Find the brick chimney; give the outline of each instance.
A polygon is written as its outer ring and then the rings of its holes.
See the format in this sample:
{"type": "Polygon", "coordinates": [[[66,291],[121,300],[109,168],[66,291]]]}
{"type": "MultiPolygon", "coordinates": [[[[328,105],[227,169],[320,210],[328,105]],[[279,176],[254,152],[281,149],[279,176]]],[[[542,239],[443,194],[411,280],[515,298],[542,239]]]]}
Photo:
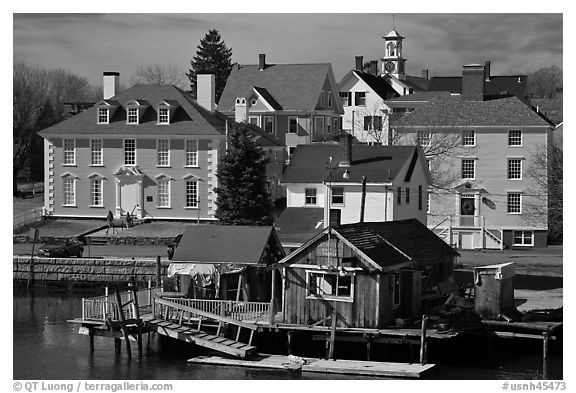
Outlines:
{"type": "Polygon", "coordinates": [[[428,80],[429,78],[429,70],[427,69],[422,69],[421,73],[421,77],[424,79],[428,80]]]}
{"type": "Polygon", "coordinates": [[[359,72],[363,72],[363,56],[355,56],[355,70],[359,72]]]}
{"type": "Polygon", "coordinates": [[[352,134],[344,133],[339,136],[339,141],[342,159],[339,164],[340,167],[347,167],[351,165],[352,159],[352,134]]]}
{"type": "Polygon", "coordinates": [[[491,74],[490,76],[491,68],[491,61],[485,61],[485,68],[484,66],[485,72],[485,81],[488,82],[490,81],[491,74]]]}
{"type": "Polygon", "coordinates": [[[107,100],[111,98],[117,94],[119,87],[119,72],[103,72],[103,99],[107,100]]]}
{"type": "Polygon", "coordinates": [[[235,121],[239,123],[243,122],[247,122],[248,118],[248,114],[249,108],[247,101],[245,97],[237,97],[235,101],[235,121]]]}
{"type": "Polygon", "coordinates": [[[486,87],[485,82],[485,66],[480,64],[472,64],[468,65],[464,65],[462,72],[462,95],[464,100],[471,101],[483,101],[484,99],[486,87]]]}
{"type": "Polygon", "coordinates": [[[259,66],[258,70],[261,71],[262,71],[265,69],[266,65],[266,55],[264,54],[259,54],[259,66]]]}
{"type": "Polygon", "coordinates": [[[373,75],[377,75],[378,73],[378,61],[376,60],[371,60],[370,63],[370,74],[373,75]]]}
{"type": "Polygon", "coordinates": [[[215,109],[215,74],[197,74],[197,103],[204,108],[213,113],[215,109]]]}

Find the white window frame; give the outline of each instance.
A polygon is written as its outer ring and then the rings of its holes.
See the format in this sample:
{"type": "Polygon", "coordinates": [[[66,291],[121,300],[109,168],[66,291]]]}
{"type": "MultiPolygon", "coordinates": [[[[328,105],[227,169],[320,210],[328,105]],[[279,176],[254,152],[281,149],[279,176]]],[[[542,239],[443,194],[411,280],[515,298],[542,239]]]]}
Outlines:
{"type": "Polygon", "coordinates": [[[198,180],[185,180],[185,209],[199,209],[199,184],[198,180]],[[191,192],[192,188],[195,188],[195,193],[191,192]]]}
{"type": "Polygon", "coordinates": [[[127,115],[126,120],[127,124],[139,124],[139,108],[130,108],[130,106],[127,110],[127,115]],[[135,116],[135,122],[133,119],[135,116]],[[133,113],[135,110],[135,114],[133,113]]]}
{"type": "Polygon", "coordinates": [[[199,167],[198,152],[198,146],[199,142],[195,139],[189,139],[185,141],[185,167],[199,167]]]}
{"type": "Polygon", "coordinates": [[[475,180],[476,168],[476,160],[474,159],[466,158],[462,158],[461,161],[461,179],[475,180]],[[469,168],[465,169],[469,172],[472,171],[472,176],[465,176],[465,170],[464,165],[465,167],[465,162],[469,164],[471,161],[472,163],[472,169],[469,168]]]}
{"type": "MultiPolygon", "coordinates": [[[[350,272],[344,272],[344,274],[337,272],[333,272],[322,270],[306,270],[306,299],[316,299],[321,300],[321,299],[339,302],[354,302],[355,284],[355,274],[350,272]],[[336,283],[336,295],[327,295],[317,292],[323,292],[322,288],[316,286],[316,293],[311,293],[311,277],[313,274],[319,276],[330,276],[335,277],[336,283]],[[338,296],[338,291],[339,287],[338,282],[341,277],[350,277],[350,296],[338,296]]],[[[321,286],[326,289],[326,284],[321,286]]]]}
{"type": "Polygon", "coordinates": [[[171,208],[171,186],[169,178],[164,177],[157,180],[157,206],[155,207],[162,209],[171,208]],[[164,196],[166,199],[166,204],[160,204],[164,202],[163,200],[164,196]],[[166,186],[165,192],[160,188],[166,186]]]}
{"type": "Polygon", "coordinates": [[[406,205],[410,204],[410,187],[406,187],[405,190],[405,203],[406,205]]]}
{"type": "Polygon", "coordinates": [[[358,92],[354,92],[354,106],[358,106],[365,107],[366,105],[366,95],[367,95],[365,91],[356,91],[358,92]],[[363,100],[364,102],[360,104],[358,103],[359,99],[358,99],[362,94],[363,96],[363,100]]]}
{"type": "Polygon", "coordinates": [[[109,124],[109,120],[110,110],[109,108],[104,108],[100,107],[98,108],[97,119],[97,124],[109,124]]]}
{"type": "Polygon", "coordinates": [[[392,280],[391,297],[393,308],[396,309],[400,307],[401,305],[401,294],[402,292],[400,274],[399,272],[396,272],[391,275],[392,280]],[[396,298],[396,296],[398,297],[398,301],[397,303],[395,302],[396,298]]]}
{"type": "Polygon", "coordinates": [[[63,146],[63,166],[76,166],[76,140],[73,138],[64,138],[62,148],[63,146]],[[67,146],[67,142],[71,142],[71,146],[67,146]]]}
{"type": "Polygon", "coordinates": [[[431,145],[432,133],[429,131],[428,131],[421,130],[417,131],[417,144],[420,146],[429,146],[431,145]]]}
{"type": "Polygon", "coordinates": [[[534,246],[534,231],[532,230],[513,230],[513,241],[512,245],[515,246],[523,246],[527,247],[534,246]],[[522,243],[517,243],[516,240],[518,232],[520,234],[521,242],[522,243]],[[530,242],[525,242],[528,238],[530,242]],[[530,236],[528,237],[527,235],[529,232],[530,236]]]}
{"type": "Polygon", "coordinates": [[[263,122],[262,129],[267,132],[271,134],[274,134],[275,132],[275,125],[274,116],[263,116],[263,122]],[[270,131],[266,130],[267,120],[271,120],[271,126],[272,126],[270,131]]]}
{"type": "Polygon", "coordinates": [[[332,187],[331,190],[331,205],[336,206],[345,206],[345,194],[344,187],[332,187]],[[343,202],[334,202],[334,196],[337,195],[337,196],[341,195],[342,201],[343,202]],[[334,190],[338,190],[341,189],[342,191],[342,193],[340,194],[336,194],[335,195],[334,190]]]}
{"type": "Polygon", "coordinates": [[[288,116],[288,123],[287,134],[297,134],[298,130],[298,117],[296,116],[288,116]],[[292,121],[295,120],[295,129],[293,132],[291,129],[291,121],[292,121]]]}
{"type": "Polygon", "coordinates": [[[170,167],[170,139],[156,139],[156,167],[170,167]],[[162,151],[160,145],[166,143],[166,146],[162,146],[162,151]]]}
{"type": "Polygon", "coordinates": [[[123,161],[125,166],[136,166],[137,164],[137,143],[136,139],[130,138],[123,140],[123,151],[124,159],[123,161]],[[133,141],[133,151],[131,152],[133,157],[133,161],[132,163],[128,163],[127,157],[128,157],[127,153],[131,153],[127,150],[127,142],[129,141],[133,141]]]}
{"type": "Polygon", "coordinates": [[[63,179],[63,187],[62,185],[63,197],[62,206],[69,207],[76,207],[76,180],[73,176],[68,176],[63,179]]]}
{"type": "Polygon", "coordinates": [[[463,130],[462,133],[462,145],[467,147],[471,147],[476,146],[476,134],[475,130],[463,130]]]}
{"type": "Polygon", "coordinates": [[[510,180],[522,180],[523,170],[522,159],[520,158],[508,158],[507,163],[507,179],[510,180]],[[518,164],[518,167],[514,168],[510,167],[515,164],[518,164]],[[514,171],[510,170],[513,169],[514,171]]]}
{"type": "Polygon", "coordinates": [[[511,129],[509,130],[508,131],[508,146],[511,147],[519,147],[523,146],[523,139],[522,130],[520,129],[511,129]],[[518,135],[513,135],[513,133],[518,133],[518,135]]]}
{"type": "Polygon", "coordinates": [[[332,106],[332,92],[330,91],[328,91],[327,100],[327,106],[331,108],[332,106]]]}
{"type": "Polygon", "coordinates": [[[507,214],[511,214],[515,215],[522,214],[522,193],[517,191],[508,191],[507,194],[506,204],[507,210],[507,214]],[[511,204],[511,196],[515,196],[514,197],[518,196],[518,202],[514,201],[514,205],[512,205],[511,204]],[[516,209],[517,206],[518,210],[519,211],[510,211],[512,206],[516,209]]]}
{"type": "Polygon", "coordinates": [[[260,126],[260,116],[249,116],[249,124],[255,124],[255,125],[260,126]],[[252,121],[252,120],[256,120],[256,122],[254,123],[252,121]]]}
{"type": "Polygon", "coordinates": [[[343,106],[350,106],[352,105],[351,92],[344,91],[340,91],[342,92],[339,92],[339,95],[343,106]]]}
{"type": "Polygon", "coordinates": [[[304,193],[304,199],[305,205],[314,206],[316,206],[318,202],[317,188],[305,188],[304,193]],[[307,193],[307,191],[314,191],[314,195],[312,196],[313,195],[308,196],[307,193]],[[314,198],[314,202],[308,202],[308,198],[314,198]]]}
{"type": "Polygon", "coordinates": [[[315,134],[320,133],[324,134],[325,132],[325,117],[323,116],[314,116],[314,132],[315,134]],[[318,130],[318,120],[321,120],[322,126],[321,125],[322,131],[318,130]]]}
{"type": "Polygon", "coordinates": [[[158,109],[157,120],[157,124],[166,125],[170,124],[170,112],[169,108],[165,107],[159,107],[158,109]],[[166,113],[164,115],[163,111],[164,112],[166,113]]]}
{"type": "Polygon", "coordinates": [[[103,207],[103,179],[99,178],[90,179],[90,207],[103,207]],[[97,198],[100,202],[98,204],[97,198]],[[94,186],[99,185],[96,187],[94,186]]]}
{"type": "Polygon", "coordinates": [[[103,140],[101,139],[90,139],[90,162],[91,162],[90,166],[104,166],[103,161],[103,140]]]}

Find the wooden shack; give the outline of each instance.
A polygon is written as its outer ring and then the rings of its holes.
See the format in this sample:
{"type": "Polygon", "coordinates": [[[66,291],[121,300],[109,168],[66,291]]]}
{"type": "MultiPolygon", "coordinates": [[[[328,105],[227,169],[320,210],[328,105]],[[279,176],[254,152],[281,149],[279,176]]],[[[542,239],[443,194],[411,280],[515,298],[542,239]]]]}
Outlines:
{"type": "Polygon", "coordinates": [[[416,219],[395,221],[350,224],[337,227],[328,227],[281,261],[279,265],[283,273],[282,298],[283,323],[308,326],[329,325],[332,315],[336,315],[336,326],[350,328],[380,328],[394,323],[396,319],[420,317],[426,292],[435,292],[436,284],[452,276],[456,252],[416,219]]]}
{"type": "Polygon", "coordinates": [[[475,301],[475,311],[482,317],[486,319],[499,319],[501,314],[511,311],[515,308],[514,299],[514,287],[515,265],[513,262],[500,264],[474,267],[475,301]]]}
{"type": "MultiPolygon", "coordinates": [[[[168,270],[170,274],[178,277],[180,291],[190,298],[205,299],[237,300],[261,302],[269,302],[272,297],[272,280],[280,281],[280,277],[273,277],[278,271],[267,268],[283,258],[285,254],[274,228],[270,226],[189,225],[184,233],[176,249],[168,270]]],[[[280,286],[276,285],[274,290],[276,294],[275,298],[280,300],[280,286]]]]}

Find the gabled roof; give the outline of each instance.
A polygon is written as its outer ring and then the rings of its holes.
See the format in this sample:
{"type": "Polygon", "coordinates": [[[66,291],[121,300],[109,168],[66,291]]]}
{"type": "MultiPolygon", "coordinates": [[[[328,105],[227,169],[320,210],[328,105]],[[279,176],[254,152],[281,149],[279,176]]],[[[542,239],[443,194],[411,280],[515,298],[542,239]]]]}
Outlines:
{"type": "Polygon", "coordinates": [[[385,78],[367,73],[357,71],[353,70],[352,72],[360,79],[364,81],[374,92],[384,100],[390,97],[394,97],[399,94],[391,87],[389,83],[385,78]]]}
{"type": "Polygon", "coordinates": [[[460,95],[460,99],[453,99],[437,101],[433,101],[391,122],[391,127],[401,128],[406,127],[458,127],[467,126],[471,127],[478,126],[501,126],[505,127],[512,126],[516,127],[531,126],[550,127],[549,123],[544,120],[516,97],[511,97],[486,101],[472,101],[464,100],[460,95]]]}
{"type": "Polygon", "coordinates": [[[346,167],[338,167],[338,163],[344,158],[339,144],[327,143],[325,144],[303,145],[297,146],[282,180],[282,184],[291,183],[322,183],[329,180],[328,164],[332,156],[332,166],[336,167],[332,172],[331,182],[361,182],[362,176],[366,176],[369,182],[390,182],[395,178],[402,167],[418,152],[418,148],[414,146],[380,146],[352,145],[352,160],[349,170],[349,179],[343,179],[346,167]]]}
{"type": "Polygon", "coordinates": [[[108,124],[97,124],[98,107],[92,107],[77,115],[44,130],[38,133],[42,136],[56,135],[63,134],[72,136],[77,135],[98,134],[121,135],[141,134],[148,135],[224,135],[226,121],[230,121],[227,117],[217,112],[210,112],[203,108],[187,93],[171,85],[137,85],[113,97],[107,102],[115,101],[123,105],[134,100],[151,102],[156,104],[164,101],[177,102],[178,106],[168,125],[157,124],[157,116],[153,108],[149,107],[137,125],[126,124],[126,110],[122,107],[118,108],[108,124]]]}
{"type": "MultiPolygon", "coordinates": [[[[491,76],[489,80],[486,83],[486,96],[490,97],[507,96],[517,96],[519,99],[524,100],[527,94],[527,75],[511,75],[509,76],[491,76]]],[[[456,77],[433,77],[429,79],[427,90],[430,91],[446,91],[462,94],[462,79],[461,75],[456,77]]]]}
{"type": "Polygon", "coordinates": [[[226,85],[218,104],[218,111],[230,111],[234,110],[235,98],[242,96],[247,90],[256,86],[265,89],[284,110],[314,110],[326,79],[331,73],[331,65],[327,62],[317,64],[267,64],[264,70],[260,71],[258,65],[238,65],[233,68],[227,80],[226,85]]]}
{"type": "Polygon", "coordinates": [[[280,110],[284,109],[282,107],[274,98],[268,91],[267,89],[255,86],[254,89],[274,110],[280,110]]]}
{"type": "Polygon", "coordinates": [[[408,102],[412,103],[417,102],[427,102],[435,100],[443,100],[452,98],[457,96],[452,95],[452,93],[445,91],[423,91],[388,99],[386,102],[387,105],[396,107],[396,104],[404,103],[408,102]]]}
{"type": "Polygon", "coordinates": [[[324,208],[312,208],[286,207],[275,223],[275,227],[279,238],[283,245],[290,243],[302,244],[324,229],[323,222],[324,208]]]}
{"type": "MultiPolygon", "coordinates": [[[[270,237],[277,239],[274,228],[269,226],[235,226],[213,225],[190,225],[186,229],[175,251],[172,262],[201,263],[228,263],[254,265],[260,262],[270,237]]],[[[278,249],[283,255],[283,251],[278,242],[278,249]]]]}

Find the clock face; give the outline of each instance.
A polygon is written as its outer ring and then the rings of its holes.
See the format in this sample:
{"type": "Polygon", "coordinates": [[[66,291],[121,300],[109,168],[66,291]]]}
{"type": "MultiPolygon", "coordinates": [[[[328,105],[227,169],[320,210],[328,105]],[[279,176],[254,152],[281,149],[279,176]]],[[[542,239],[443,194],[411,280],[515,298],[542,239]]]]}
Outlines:
{"type": "Polygon", "coordinates": [[[395,64],[392,62],[386,62],[385,65],[385,70],[388,72],[394,72],[395,68],[395,64]]]}

